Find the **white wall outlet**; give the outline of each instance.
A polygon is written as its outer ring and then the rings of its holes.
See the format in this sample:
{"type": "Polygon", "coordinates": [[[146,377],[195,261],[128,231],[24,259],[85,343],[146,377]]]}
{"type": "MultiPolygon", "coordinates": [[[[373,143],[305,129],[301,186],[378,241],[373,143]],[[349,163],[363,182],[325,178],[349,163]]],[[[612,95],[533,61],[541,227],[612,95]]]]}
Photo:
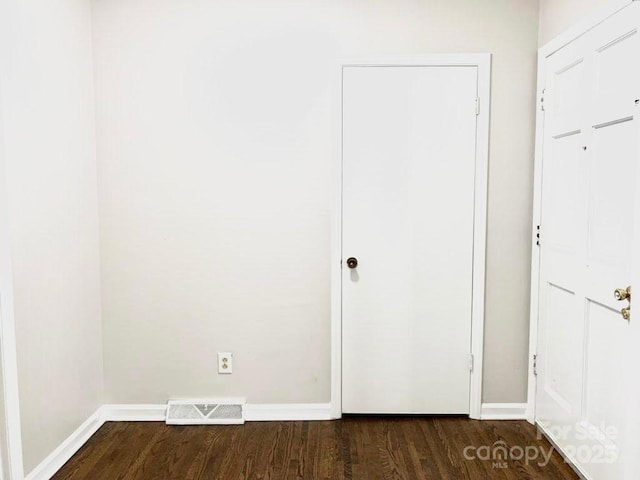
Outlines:
{"type": "Polygon", "coordinates": [[[232,368],[233,364],[232,359],[232,352],[218,352],[218,374],[232,374],[232,368]]]}

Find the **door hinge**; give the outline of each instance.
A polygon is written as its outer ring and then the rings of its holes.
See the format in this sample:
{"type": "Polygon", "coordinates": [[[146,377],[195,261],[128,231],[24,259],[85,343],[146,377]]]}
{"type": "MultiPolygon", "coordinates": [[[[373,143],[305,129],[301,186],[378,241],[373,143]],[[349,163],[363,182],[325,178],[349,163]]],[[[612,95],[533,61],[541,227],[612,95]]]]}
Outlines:
{"type": "Polygon", "coordinates": [[[469,360],[468,358],[469,366],[469,370],[472,371],[473,371],[474,367],[474,356],[473,354],[469,354],[469,360]]]}
{"type": "Polygon", "coordinates": [[[480,98],[478,97],[476,97],[475,102],[475,109],[476,115],[479,115],[480,111],[480,98]]]}
{"type": "Polygon", "coordinates": [[[542,89],[540,100],[540,105],[541,111],[545,111],[545,107],[544,103],[545,99],[545,93],[546,89],[542,89]]]}
{"type": "Polygon", "coordinates": [[[537,247],[538,246],[540,246],[541,234],[541,232],[540,225],[537,225],[536,228],[536,233],[535,238],[537,247]]]}
{"type": "Polygon", "coordinates": [[[533,357],[533,375],[536,376],[537,376],[537,354],[534,354],[533,357]]]}

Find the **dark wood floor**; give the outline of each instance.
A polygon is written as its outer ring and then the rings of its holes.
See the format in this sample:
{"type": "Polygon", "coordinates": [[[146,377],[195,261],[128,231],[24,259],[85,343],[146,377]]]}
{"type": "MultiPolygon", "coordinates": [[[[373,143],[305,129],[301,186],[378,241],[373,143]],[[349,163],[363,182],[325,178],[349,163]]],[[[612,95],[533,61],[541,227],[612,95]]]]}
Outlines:
{"type": "Polygon", "coordinates": [[[422,479],[426,480],[499,479],[573,479],[579,478],[555,451],[546,465],[542,456],[550,452],[551,446],[546,440],[538,438],[534,427],[522,421],[475,421],[459,417],[362,417],[356,416],[337,421],[315,422],[254,422],[239,426],[168,426],[163,423],[127,422],[105,424],[73,458],[54,476],[54,480],[70,479],[111,480],[125,479],[150,480],[173,479],[179,480],[314,479],[422,479]],[[504,451],[499,446],[505,446],[510,452],[504,461],[504,451]],[[539,457],[531,460],[536,451],[539,457]]]}

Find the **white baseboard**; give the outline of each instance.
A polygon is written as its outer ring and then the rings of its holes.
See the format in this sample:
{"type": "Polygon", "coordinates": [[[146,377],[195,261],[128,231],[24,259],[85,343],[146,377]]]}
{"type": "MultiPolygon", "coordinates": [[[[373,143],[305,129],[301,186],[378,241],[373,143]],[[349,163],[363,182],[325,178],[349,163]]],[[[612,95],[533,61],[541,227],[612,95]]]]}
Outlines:
{"type": "MultiPolygon", "coordinates": [[[[86,442],[106,421],[165,421],[166,411],[166,404],[108,404],[101,407],[27,476],[24,480],[47,480],[57,472],[86,442]]],[[[313,404],[245,404],[245,421],[300,421],[329,420],[333,419],[331,403],[317,403],[313,404]]],[[[526,419],[527,403],[486,403],[482,405],[481,420],[517,420],[526,419]]]]}
{"type": "Polygon", "coordinates": [[[481,413],[480,420],[526,420],[527,416],[527,403],[483,403],[481,409],[481,413]]]}
{"type": "MultiPolygon", "coordinates": [[[[106,421],[165,421],[166,411],[166,404],[108,404],[102,406],[65,440],[31,472],[26,476],[24,480],[49,480],[89,439],[106,421]]],[[[282,421],[305,420],[331,420],[331,404],[326,404],[245,404],[245,421],[282,421]]]]}
{"type": "MultiPolygon", "coordinates": [[[[245,404],[244,409],[245,421],[290,421],[313,420],[329,420],[333,418],[331,414],[331,404],[245,404]]],[[[112,404],[102,406],[102,414],[104,421],[165,421],[166,409],[166,404],[112,404]]]]}
{"type": "Polygon", "coordinates": [[[102,415],[102,408],[100,408],[92,415],[35,468],[25,477],[25,480],[48,480],[75,454],[104,423],[102,415]]]}
{"type": "Polygon", "coordinates": [[[329,420],[333,419],[330,403],[323,403],[319,404],[246,404],[244,409],[245,421],[276,421],[329,420]]]}
{"type": "Polygon", "coordinates": [[[583,480],[593,480],[578,464],[573,456],[567,454],[567,452],[562,448],[554,435],[543,425],[539,423],[536,423],[536,427],[541,431],[553,446],[560,454],[563,458],[567,464],[569,464],[579,477],[583,480]]]}
{"type": "Polygon", "coordinates": [[[165,421],[167,408],[166,404],[107,404],[102,406],[102,414],[104,421],[165,421]]]}

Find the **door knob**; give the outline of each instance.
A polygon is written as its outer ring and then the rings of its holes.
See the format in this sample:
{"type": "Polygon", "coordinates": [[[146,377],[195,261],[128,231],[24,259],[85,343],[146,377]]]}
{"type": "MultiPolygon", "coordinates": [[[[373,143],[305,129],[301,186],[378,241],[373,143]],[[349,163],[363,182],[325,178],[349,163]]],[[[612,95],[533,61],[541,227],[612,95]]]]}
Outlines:
{"type": "Polygon", "coordinates": [[[618,288],[614,292],[614,297],[619,301],[625,300],[625,299],[629,301],[629,306],[625,307],[626,308],[621,309],[621,314],[624,320],[629,320],[631,315],[631,309],[630,305],[631,299],[631,286],[629,286],[625,289],[618,288]]]}
{"type": "Polygon", "coordinates": [[[631,300],[631,288],[630,286],[625,289],[619,288],[614,291],[614,296],[616,300],[621,301],[627,299],[631,300]]]}
{"type": "Polygon", "coordinates": [[[346,260],[347,266],[351,269],[352,269],[356,268],[358,264],[358,260],[354,257],[350,257],[346,260]]]}

